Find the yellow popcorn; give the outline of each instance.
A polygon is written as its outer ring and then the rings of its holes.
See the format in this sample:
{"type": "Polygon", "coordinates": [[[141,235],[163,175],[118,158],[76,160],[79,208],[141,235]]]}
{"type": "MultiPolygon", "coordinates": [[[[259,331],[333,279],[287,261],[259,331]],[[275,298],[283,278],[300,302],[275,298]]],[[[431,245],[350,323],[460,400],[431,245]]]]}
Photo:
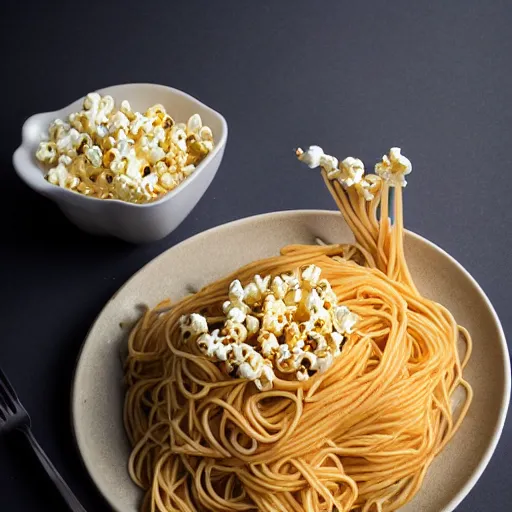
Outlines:
{"type": "Polygon", "coordinates": [[[51,183],[87,195],[100,198],[110,198],[137,203],[145,203],[157,199],[176,187],[195,171],[198,165],[213,148],[213,135],[209,126],[203,126],[201,118],[198,114],[192,115],[186,123],[176,123],[161,104],[150,106],[144,113],[134,111],[128,101],[123,100],[118,108],[111,96],[102,96],[97,93],[90,93],[85,97],[82,110],[70,114],[67,120],[57,119],[50,124],[48,130],[48,140],[40,143],[35,157],[48,167],[45,178],[51,183]]]}
{"type": "Polygon", "coordinates": [[[375,171],[377,175],[381,177],[383,181],[389,184],[389,186],[400,186],[405,187],[407,183],[404,177],[412,171],[412,165],[409,159],[401,154],[401,149],[397,147],[392,147],[389,152],[389,155],[384,155],[381,162],[375,165],[375,171]]]}
{"type": "Polygon", "coordinates": [[[316,372],[322,373],[332,365],[335,357],[339,355],[346,335],[352,332],[359,318],[345,306],[337,304],[337,298],[329,282],[321,277],[321,268],[315,265],[307,265],[293,272],[272,277],[256,275],[244,288],[239,280],[232,281],[228,290],[228,299],[222,305],[223,316],[203,317],[194,313],[182,318],[182,342],[195,343],[202,354],[214,362],[222,362],[222,368],[232,376],[252,380],[258,390],[271,389],[277,372],[288,374],[301,382],[308,379],[316,372]],[[298,293],[297,300],[286,302],[286,298],[290,292],[294,294],[298,293]],[[208,323],[220,327],[210,332],[208,323]],[[193,330],[193,324],[202,326],[193,330]]]}
{"type": "Polygon", "coordinates": [[[36,153],[36,158],[41,161],[45,163],[52,164],[58,159],[58,154],[56,144],[52,142],[41,142],[36,153]]]}

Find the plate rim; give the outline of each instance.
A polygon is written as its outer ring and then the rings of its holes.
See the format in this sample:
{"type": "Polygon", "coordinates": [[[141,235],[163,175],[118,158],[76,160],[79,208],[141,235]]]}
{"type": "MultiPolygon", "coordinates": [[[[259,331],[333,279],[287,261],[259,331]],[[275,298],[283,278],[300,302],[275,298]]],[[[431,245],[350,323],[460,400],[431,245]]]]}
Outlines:
{"type": "MultiPolygon", "coordinates": [[[[120,508],[109,495],[108,491],[97,476],[92,464],[87,457],[77,420],[77,411],[79,405],[77,385],[83,362],[82,357],[91,332],[98,322],[104,311],[117,296],[137,276],[156,261],[175,248],[184,246],[202,236],[215,230],[224,230],[234,226],[239,226],[254,220],[277,216],[283,217],[301,215],[308,216],[325,215],[342,216],[340,210],[316,209],[292,209],[274,211],[252,215],[226,222],[199,232],[167,248],[146,263],[129,277],[114,293],[103,306],[92,322],[84,338],[77,355],[70,393],[71,404],[70,411],[72,436],[81,461],[94,485],[112,509],[116,512],[127,512],[125,508],[120,508]]],[[[493,431],[492,437],[483,455],[474,471],[462,487],[447,504],[442,512],[452,512],[471,491],[487,467],[501,437],[506,419],[511,397],[511,366],[509,352],[505,334],[500,320],[492,303],[478,282],[464,266],[438,245],[424,237],[412,231],[405,229],[406,235],[424,243],[439,252],[458,268],[471,283],[484,301],[491,314],[499,336],[500,348],[503,356],[504,390],[497,423],[493,431]]]]}

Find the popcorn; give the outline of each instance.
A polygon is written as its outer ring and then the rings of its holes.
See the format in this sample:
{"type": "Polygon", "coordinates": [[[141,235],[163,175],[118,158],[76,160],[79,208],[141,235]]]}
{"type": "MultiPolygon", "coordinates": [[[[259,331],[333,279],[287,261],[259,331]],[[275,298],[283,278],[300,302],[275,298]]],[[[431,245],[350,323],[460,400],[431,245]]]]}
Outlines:
{"type": "Polygon", "coordinates": [[[173,175],[167,172],[162,175],[160,179],[160,184],[165,188],[169,190],[170,190],[174,189],[177,185],[178,184],[177,180],[173,177],[173,175]]]}
{"type": "Polygon", "coordinates": [[[327,351],[323,357],[319,357],[317,358],[315,368],[311,368],[315,370],[317,369],[319,373],[323,373],[332,365],[333,359],[333,355],[329,352],[327,351]]]}
{"type": "Polygon", "coordinates": [[[154,167],[154,168],[157,174],[161,176],[166,173],[168,169],[167,165],[162,161],[158,161],[154,167]]]}
{"type": "Polygon", "coordinates": [[[405,156],[401,155],[401,149],[396,147],[390,149],[389,155],[384,155],[381,162],[375,165],[375,172],[385,182],[390,186],[400,186],[405,187],[407,183],[404,177],[412,171],[412,164],[405,156]]]}
{"type": "Polygon", "coordinates": [[[48,181],[53,184],[58,185],[65,188],[69,175],[67,168],[61,162],[54,168],[49,170],[48,175],[48,181]]]}
{"type": "Polygon", "coordinates": [[[206,319],[200,315],[184,315],[180,321],[184,341],[191,339],[197,343],[199,351],[213,362],[223,362],[222,369],[232,376],[252,380],[258,390],[272,389],[274,379],[281,373],[294,376],[298,381],[305,381],[315,374],[324,372],[333,364],[334,358],[340,354],[346,334],[351,334],[358,317],[345,306],[337,304],[337,297],[328,280],[321,278],[321,268],[315,265],[308,265],[292,272],[274,276],[256,276],[244,288],[239,280],[231,281],[228,292],[228,299],[222,304],[223,326],[209,333],[206,319]],[[295,295],[291,301],[290,294],[295,295]]]}
{"type": "Polygon", "coordinates": [[[313,314],[317,314],[323,306],[324,302],[319,296],[317,291],[314,288],[308,295],[306,299],[305,305],[307,310],[313,314]]]}
{"type": "Polygon", "coordinates": [[[59,119],[57,119],[50,123],[48,130],[49,135],[50,139],[55,140],[61,138],[62,134],[68,133],[71,128],[69,124],[59,119]]]}
{"type": "Polygon", "coordinates": [[[325,154],[321,148],[317,146],[310,146],[306,152],[299,148],[296,152],[298,159],[306,164],[311,168],[320,167],[325,170],[329,180],[338,180],[343,187],[348,188],[358,183],[363,179],[364,173],[364,166],[361,160],[349,156],[340,163],[335,157],[325,154]]]}
{"type": "Polygon", "coordinates": [[[130,122],[127,116],[121,111],[117,111],[110,119],[108,125],[108,133],[114,134],[121,129],[125,130],[129,128],[130,122]]]}
{"type": "Polygon", "coordinates": [[[232,347],[223,343],[223,338],[218,336],[220,330],[216,329],[211,334],[205,333],[201,334],[197,340],[197,345],[200,351],[206,356],[215,360],[222,361],[226,361],[232,349],[232,347]]]}
{"type": "MultiPolygon", "coordinates": [[[[78,131],[81,132],[86,129],[85,128],[85,117],[80,113],[73,113],[68,116],[69,124],[78,131]]],[[[50,136],[52,137],[52,135],[50,132],[50,136]]],[[[56,120],[59,121],[61,120],[56,120]]]]}
{"type": "Polygon", "coordinates": [[[149,191],[149,192],[153,192],[158,183],[158,176],[154,174],[149,174],[149,175],[143,178],[141,184],[142,188],[149,191]]]}
{"type": "Polygon", "coordinates": [[[352,186],[358,183],[363,179],[364,171],[364,165],[362,161],[358,159],[351,157],[346,157],[341,163],[340,174],[337,178],[342,185],[347,188],[352,186]]]}
{"type": "Polygon", "coordinates": [[[234,321],[230,319],[226,321],[224,327],[221,332],[225,336],[229,339],[241,342],[244,342],[247,338],[247,334],[248,332],[246,327],[240,322],[234,321]]]}
{"type": "Polygon", "coordinates": [[[263,311],[267,314],[269,314],[277,316],[281,316],[285,314],[286,310],[286,305],[281,299],[277,299],[273,294],[269,293],[265,298],[263,306],[263,311]]]}
{"type": "Polygon", "coordinates": [[[182,336],[185,338],[192,336],[193,337],[208,332],[208,327],[207,323],[206,318],[199,314],[193,313],[189,315],[183,315],[180,319],[180,327],[182,332],[182,336]]]}
{"type": "Polygon", "coordinates": [[[275,298],[282,299],[285,297],[286,293],[288,290],[288,286],[285,282],[280,276],[276,276],[272,281],[271,288],[271,290],[275,298]]]}
{"type": "Polygon", "coordinates": [[[330,176],[337,173],[339,169],[338,168],[338,161],[335,157],[328,155],[323,155],[320,159],[320,165],[326,172],[328,177],[331,179],[330,176]]]}
{"type": "Polygon", "coordinates": [[[106,137],[109,133],[108,127],[104,125],[98,125],[96,129],[96,134],[101,138],[106,137]]]}
{"type": "Polygon", "coordinates": [[[42,142],[39,146],[36,154],[36,158],[41,161],[45,163],[52,164],[57,160],[58,156],[56,144],[52,142],[42,142]]]}
{"type": "Polygon", "coordinates": [[[321,273],[321,269],[314,265],[308,265],[302,272],[302,280],[312,286],[316,285],[319,279],[321,273]]]}
{"type": "Polygon", "coordinates": [[[325,170],[329,180],[337,180],[345,189],[354,187],[358,194],[367,201],[373,200],[377,184],[382,178],[389,182],[391,186],[395,183],[403,182],[405,187],[405,180],[403,180],[403,174],[410,172],[410,162],[400,154],[399,148],[391,148],[389,158],[385,155],[382,162],[376,165],[376,169],[377,175],[364,175],[364,163],[359,159],[351,157],[345,158],[340,164],[335,157],[324,154],[323,150],[317,146],[310,146],[306,152],[301,149],[296,150],[296,154],[299,160],[307,164],[310,168],[319,167],[325,170]]]}
{"type": "Polygon", "coordinates": [[[97,124],[107,121],[106,114],[105,102],[101,105],[102,100],[101,96],[97,93],[91,93],[86,96],[83,105],[84,111],[84,117],[86,118],[88,127],[92,132],[96,131],[97,124]]]}
{"type": "Polygon", "coordinates": [[[278,363],[281,363],[286,360],[291,358],[291,353],[289,347],[286,343],[279,345],[278,352],[278,360],[277,358],[278,363]]]}
{"type": "Polygon", "coordinates": [[[227,361],[228,357],[231,352],[232,348],[230,345],[225,345],[220,341],[214,345],[214,357],[218,359],[220,361],[227,361]]]}
{"type": "Polygon", "coordinates": [[[120,129],[117,134],[118,148],[121,152],[123,147],[125,152],[127,150],[126,149],[130,144],[134,144],[134,140],[130,138],[128,138],[125,130],[124,129],[120,129]]]}
{"type": "MultiPolygon", "coordinates": [[[[148,157],[148,160],[151,165],[153,165],[164,159],[166,155],[165,151],[160,147],[155,147],[150,150],[148,157]]],[[[183,172],[185,172],[185,169],[183,169],[183,172]]]]}
{"type": "Polygon", "coordinates": [[[258,390],[262,391],[266,391],[272,389],[273,385],[273,381],[275,377],[275,375],[272,369],[269,365],[265,364],[261,368],[261,372],[259,376],[254,381],[256,386],[258,390]]]}
{"type": "Polygon", "coordinates": [[[308,338],[313,342],[315,342],[310,345],[314,346],[315,352],[324,351],[328,348],[327,342],[325,337],[320,333],[313,331],[312,331],[308,333],[308,338]]]}
{"type": "Polygon", "coordinates": [[[201,141],[206,142],[212,142],[213,140],[213,135],[211,129],[207,126],[202,126],[200,130],[199,131],[199,137],[201,141]]]}
{"type": "Polygon", "coordinates": [[[297,322],[291,321],[285,325],[283,330],[284,338],[282,341],[287,344],[291,347],[295,347],[296,343],[303,341],[301,340],[302,334],[298,325],[297,322]]]}
{"type": "Polygon", "coordinates": [[[183,167],[182,171],[185,176],[190,176],[195,170],[195,166],[192,164],[183,167]]]}
{"type": "Polygon", "coordinates": [[[299,160],[306,164],[311,168],[322,167],[326,172],[329,178],[332,179],[338,175],[339,175],[340,171],[338,167],[338,161],[335,157],[325,154],[320,146],[310,146],[305,152],[300,148],[296,149],[296,154],[299,160]]]}
{"type": "Polygon", "coordinates": [[[322,148],[318,146],[313,145],[308,148],[305,153],[301,148],[296,149],[296,154],[298,159],[307,165],[311,168],[315,168],[320,166],[322,158],[325,156],[322,148]]]}
{"type": "Polygon", "coordinates": [[[284,301],[287,306],[292,306],[296,304],[301,303],[300,302],[302,298],[302,291],[299,287],[294,289],[289,289],[287,293],[284,298],[284,301]]]}
{"type": "Polygon", "coordinates": [[[245,312],[240,309],[236,307],[231,307],[233,308],[230,308],[227,314],[227,318],[234,321],[241,323],[245,321],[246,317],[246,316],[245,312]]]}
{"type": "MultiPolygon", "coordinates": [[[[242,362],[238,368],[237,375],[242,378],[246,378],[252,380],[256,380],[260,376],[261,372],[260,365],[258,365],[255,370],[248,362],[242,362]]],[[[261,367],[263,364],[261,362],[261,367]]]]}
{"type": "Polygon", "coordinates": [[[271,357],[279,348],[279,343],[276,337],[273,333],[266,331],[261,331],[261,332],[258,338],[258,342],[261,348],[262,354],[266,357],[271,357]]]}
{"type": "Polygon", "coordinates": [[[263,360],[259,354],[255,353],[250,363],[246,361],[241,363],[237,371],[237,375],[241,378],[246,378],[250,380],[253,380],[257,388],[261,391],[272,389],[272,382],[275,376],[271,368],[265,364],[263,360]]]}
{"type": "Polygon", "coordinates": [[[356,188],[358,192],[366,201],[370,201],[374,199],[374,195],[371,190],[375,187],[375,183],[370,182],[367,178],[363,178],[361,181],[356,184],[356,188]]]}
{"type": "Polygon", "coordinates": [[[302,369],[296,372],[296,377],[298,381],[305,381],[309,379],[309,375],[307,370],[306,368],[302,368],[302,369]]]}
{"type": "Polygon", "coordinates": [[[326,338],[329,348],[335,357],[339,354],[341,350],[341,346],[344,340],[344,336],[336,331],[327,334],[326,338]]]}
{"type": "Polygon", "coordinates": [[[256,353],[253,347],[245,343],[238,344],[233,344],[232,346],[231,363],[236,365],[240,365],[247,360],[256,353]]]}
{"type": "Polygon", "coordinates": [[[187,148],[186,140],[187,136],[185,130],[179,128],[176,124],[171,130],[171,139],[174,144],[183,152],[185,152],[187,148]]]}
{"type": "Polygon", "coordinates": [[[127,116],[127,117],[131,122],[135,117],[135,116],[131,108],[130,104],[127,100],[123,100],[121,103],[120,111],[127,116]]]}
{"type": "Polygon", "coordinates": [[[156,104],[148,108],[145,114],[147,118],[153,118],[160,121],[164,119],[166,115],[167,115],[164,107],[160,104],[156,104]]]}
{"type": "Polygon", "coordinates": [[[333,308],[333,324],[338,333],[351,333],[353,328],[358,320],[358,316],[353,313],[345,306],[337,306],[333,308]]]}
{"type": "Polygon", "coordinates": [[[72,128],[68,131],[60,131],[57,136],[55,140],[57,149],[60,154],[64,153],[69,155],[67,156],[76,156],[76,148],[79,147],[79,141],[81,140],[80,133],[76,129],[72,128]]]}
{"type": "Polygon", "coordinates": [[[146,133],[150,133],[152,129],[153,125],[152,120],[146,117],[137,111],[135,114],[135,118],[130,125],[130,134],[137,136],[141,130],[146,133]]]}
{"type": "Polygon", "coordinates": [[[311,352],[307,352],[303,351],[299,356],[295,358],[294,363],[294,367],[299,369],[303,368],[307,370],[311,370],[313,371],[317,369],[317,356],[311,352]]]}
{"type": "Polygon", "coordinates": [[[262,295],[257,285],[252,282],[247,285],[244,289],[244,301],[250,306],[261,300],[262,295]]]}
{"type": "Polygon", "coordinates": [[[251,315],[248,315],[245,317],[245,321],[248,334],[250,336],[257,333],[258,332],[260,328],[260,324],[258,318],[255,317],[251,315]]]}
{"type": "Polygon", "coordinates": [[[296,341],[294,347],[293,345],[292,353],[295,355],[299,355],[305,352],[304,351],[303,349],[305,344],[304,340],[300,339],[296,341]]]}
{"type": "Polygon", "coordinates": [[[97,168],[101,166],[102,162],[102,158],[103,156],[100,148],[96,145],[94,145],[86,150],[85,153],[87,159],[88,159],[92,166],[97,168]]]}
{"type": "Polygon", "coordinates": [[[282,315],[277,315],[273,312],[269,312],[263,316],[262,325],[262,329],[270,331],[274,333],[278,336],[281,336],[284,328],[287,322],[286,318],[282,315]]]}
{"type": "Polygon", "coordinates": [[[213,148],[213,135],[209,126],[203,126],[199,115],[195,114],[185,123],[176,124],[161,105],[154,105],[142,113],[133,111],[128,101],[122,101],[118,109],[112,96],[102,96],[97,93],[90,93],[85,97],[82,110],[69,114],[67,122],[58,118],[50,124],[48,130],[48,140],[42,141],[37,149],[36,158],[47,165],[53,165],[57,162],[62,163],[67,173],[66,179],[63,166],[57,170],[47,170],[46,178],[52,183],[85,194],[101,198],[114,198],[136,203],[145,203],[157,199],[176,187],[197,170],[198,165],[213,148]],[[84,172],[87,177],[95,176],[92,181],[84,180],[84,172]],[[72,160],[60,160],[65,156],[72,160]]]}
{"type": "Polygon", "coordinates": [[[234,280],[230,285],[228,295],[229,299],[235,304],[239,304],[243,303],[243,301],[245,294],[244,290],[239,280],[234,280]]]}
{"type": "Polygon", "coordinates": [[[130,149],[126,156],[127,165],[126,170],[126,175],[130,178],[136,182],[141,180],[142,176],[141,172],[141,168],[145,166],[145,160],[138,157],[134,149],[130,149]]]}
{"type": "Polygon", "coordinates": [[[337,302],[336,294],[334,293],[330,284],[326,279],[321,279],[316,283],[315,289],[318,295],[324,302],[324,307],[326,304],[333,305],[337,302]]]}
{"type": "Polygon", "coordinates": [[[261,294],[264,294],[269,288],[271,277],[270,275],[263,278],[262,279],[260,275],[255,275],[254,278],[254,282],[258,289],[261,294]]]}
{"type": "Polygon", "coordinates": [[[72,162],[72,158],[66,155],[61,155],[58,159],[58,163],[61,164],[65,166],[69,166],[72,162]]]}
{"type": "Polygon", "coordinates": [[[189,119],[187,123],[187,132],[190,133],[197,133],[202,128],[202,124],[201,117],[197,114],[193,114],[189,119]]]}

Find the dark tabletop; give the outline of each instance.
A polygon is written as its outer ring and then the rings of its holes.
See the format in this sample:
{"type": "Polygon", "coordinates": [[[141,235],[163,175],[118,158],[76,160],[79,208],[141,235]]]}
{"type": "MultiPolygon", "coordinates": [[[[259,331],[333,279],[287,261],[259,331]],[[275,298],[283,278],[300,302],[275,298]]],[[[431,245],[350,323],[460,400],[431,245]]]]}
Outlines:
{"type": "MultiPolygon", "coordinates": [[[[75,448],[70,427],[70,387],[77,354],[88,328],[102,306],[127,278],[158,254],[197,232],[238,218],[269,211],[300,208],[335,208],[317,173],[299,172],[291,149],[316,142],[333,154],[359,156],[368,164],[376,161],[392,145],[400,146],[415,166],[405,196],[406,226],[440,245],[465,266],[486,291],[500,316],[506,333],[511,333],[512,167],[512,3],[505,1],[413,2],[171,1],[131,2],[14,2],[0,6],[1,76],[2,101],[0,121],[1,181],[0,293],[1,307],[0,366],[8,373],[33,419],[33,431],[89,512],[109,510],[89,479],[75,448]],[[123,82],[155,82],[183,89],[224,114],[229,124],[229,142],[219,173],[198,206],[175,232],[160,242],[140,247],[83,234],[66,221],[55,206],[27,188],[14,174],[10,158],[19,141],[22,122],[33,113],[56,109],[94,89],[123,82]]],[[[21,438],[0,439],[0,511],[66,510],[21,438]]],[[[468,512],[502,512],[512,500],[512,424],[508,421],[498,448],[482,478],[457,510],[468,512]]]]}

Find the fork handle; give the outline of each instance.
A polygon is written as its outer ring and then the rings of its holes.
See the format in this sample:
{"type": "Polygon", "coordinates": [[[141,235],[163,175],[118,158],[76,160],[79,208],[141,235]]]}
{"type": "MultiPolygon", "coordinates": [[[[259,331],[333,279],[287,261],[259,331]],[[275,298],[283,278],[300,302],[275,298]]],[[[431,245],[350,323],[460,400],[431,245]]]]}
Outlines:
{"type": "Polygon", "coordinates": [[[64,480],[45,453],[35,438],[30,428],[22,428],[21,430],[25,435],[42,465],[51,479],[70,508],[74,512],[87,512],[70,489],[64,480]]]}

